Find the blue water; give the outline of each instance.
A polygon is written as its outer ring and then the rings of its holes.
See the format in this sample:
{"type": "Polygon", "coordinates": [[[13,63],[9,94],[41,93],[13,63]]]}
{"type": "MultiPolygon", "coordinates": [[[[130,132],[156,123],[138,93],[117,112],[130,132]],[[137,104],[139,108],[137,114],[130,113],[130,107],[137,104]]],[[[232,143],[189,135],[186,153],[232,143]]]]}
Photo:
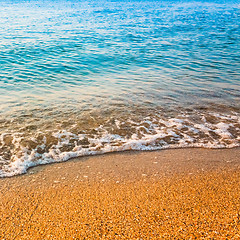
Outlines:
{"type": "Polygon", "coordinates": [[[158,149],[170,147],[231,147],[240,145],[240,19],[240,4],[236,1],[88,1],[33,1],[1,1],[0,6],[0,146],[0,176],[7,176],[22,173],[30,166],[49,162],[66,160],[74,156],[133,149],[158,149]]]}

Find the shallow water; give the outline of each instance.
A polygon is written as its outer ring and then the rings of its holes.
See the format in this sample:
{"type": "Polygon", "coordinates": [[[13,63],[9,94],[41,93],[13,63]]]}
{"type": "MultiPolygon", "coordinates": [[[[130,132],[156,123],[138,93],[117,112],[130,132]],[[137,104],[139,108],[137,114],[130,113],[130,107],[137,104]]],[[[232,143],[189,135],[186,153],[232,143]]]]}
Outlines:
{"type": "Polygon", "coordinates": [[[83,1],[40,1],[5,1],[0,4],[0,122],[0,177],[4,177],[24,173],[28,167],[49,162],[65,161],[72,157],[115,151],[132,150],[150,150],[177,147],[205,147],[212,148],[240,146],[240,5],[233,1],[224,2],[218,1],[213,2],[147,1],[83,1]]]}

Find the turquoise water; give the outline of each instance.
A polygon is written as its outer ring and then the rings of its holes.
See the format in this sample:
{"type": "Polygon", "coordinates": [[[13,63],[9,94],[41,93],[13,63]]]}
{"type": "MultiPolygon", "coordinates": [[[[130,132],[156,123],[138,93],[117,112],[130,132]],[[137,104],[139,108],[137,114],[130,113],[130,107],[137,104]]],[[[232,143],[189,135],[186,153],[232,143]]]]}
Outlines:
{"type": "Polygon", "coordinates": [[[4,177],[24,173],[28,167],[40,164],[66,160],[77,156],[135,149],[140,150],[150,150],[177,147],[206,147],[211,148],[240,146],[240,4],[235,1],[203,1],[199,2],[185,1],[47,1],[4,1],[0,3],[0,163],[0,176],[4,177]]]}

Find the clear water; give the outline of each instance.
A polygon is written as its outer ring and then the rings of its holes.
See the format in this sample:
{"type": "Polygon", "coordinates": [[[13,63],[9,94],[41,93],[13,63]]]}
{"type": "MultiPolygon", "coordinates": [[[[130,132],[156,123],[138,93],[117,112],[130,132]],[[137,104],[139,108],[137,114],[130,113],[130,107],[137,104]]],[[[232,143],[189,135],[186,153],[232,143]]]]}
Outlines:
{"type": "Polygon", "coordinates": [[[52,162],[65,161],[73,157],[134,149],[141,150],[150,150],[177,147],[205,147],[212,148],[240,146],[240,4],[235,1],[203,1],[199,2],[165,1],[49,1],[1,1],[0,6],[0,177],[4,177],[24,173],[28,167],[52,162]]]}

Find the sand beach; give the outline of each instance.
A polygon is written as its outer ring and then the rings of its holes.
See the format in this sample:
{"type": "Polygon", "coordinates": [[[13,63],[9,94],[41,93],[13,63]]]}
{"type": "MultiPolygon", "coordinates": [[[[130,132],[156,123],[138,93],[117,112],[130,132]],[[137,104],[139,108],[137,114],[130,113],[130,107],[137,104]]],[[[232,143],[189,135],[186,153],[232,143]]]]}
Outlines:
{"type": "Polygon", "coordinates": [[[83,1],[55,0],[13,1],[7,0],[0,3],[0,180],[0,240],[111,239],[240,239],[240,73],[239,50],[240,40],[240,5],[236,0],[222,1],[159,1],[155,0],[133,1],[83,1]]]}
{"type": "Polygon", "coordinates": [[[232,149],[177,149],[148,152],[131,152],[117,153],[79,158],[67,162],[30,168],[27,174],[10,178],[0,179],[0,239],[239,239],[240,221],[240,148],[232,149]]]}

